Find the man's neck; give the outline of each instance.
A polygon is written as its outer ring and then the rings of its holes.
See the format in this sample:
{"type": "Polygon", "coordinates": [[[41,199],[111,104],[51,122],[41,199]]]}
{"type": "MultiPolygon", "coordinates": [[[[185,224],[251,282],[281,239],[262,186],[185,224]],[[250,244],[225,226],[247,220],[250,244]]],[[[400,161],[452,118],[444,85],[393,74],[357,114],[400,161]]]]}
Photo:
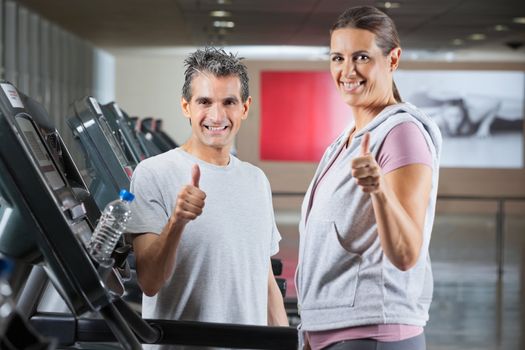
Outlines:
{"type": "Polygon", "coordinates": [[[230,160],[230,147],[217,148],[209,147],[196,147],[192,140],[187,140],[189,141],[181,145],[181,149],[194,156],[208,163],[215,165],[221,166],[225,166],[229,164],[230,160]]]}

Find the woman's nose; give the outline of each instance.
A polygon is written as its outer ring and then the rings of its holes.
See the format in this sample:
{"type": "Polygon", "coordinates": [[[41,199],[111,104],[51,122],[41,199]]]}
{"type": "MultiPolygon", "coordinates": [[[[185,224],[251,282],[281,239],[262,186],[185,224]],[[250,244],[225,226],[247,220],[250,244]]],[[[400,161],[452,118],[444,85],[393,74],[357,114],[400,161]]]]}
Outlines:
{"type": "Polygon", "coordinates": [[[350,77],[355,76],[356,72],[355,68],[355,63],[350,60],[347,60],[343,65],[342,69],[342,73],[343,77],[348,78],[350,77]]]}

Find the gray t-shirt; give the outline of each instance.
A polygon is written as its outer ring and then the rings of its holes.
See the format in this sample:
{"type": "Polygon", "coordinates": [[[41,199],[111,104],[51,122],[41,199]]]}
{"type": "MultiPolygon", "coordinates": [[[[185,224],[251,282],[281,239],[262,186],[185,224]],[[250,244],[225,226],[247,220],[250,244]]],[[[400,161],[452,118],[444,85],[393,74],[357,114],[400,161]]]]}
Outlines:
{"type": "Polygon", "coordinates": [[[270,266],[270,257],[278,252],[278,243],[281,238],[275,223],[269,181],[260,169],[233,156],[227,166],[217,166],[203,161],[180,149],[176,148],[160,155],[142,161],[135,170],[131,184],[131,190],[137,198],[131,204],[132,218],[127,227],[128,233],[161,232],[173,210],[181,187],[190,183],[192,166],[197,163],[201,168],[200,187],[207,195],[201,216],[187,224],[177,251],[176,266],[172,277],[154,297],[143,296],[142,314],[144,318],[151,318],[262,325],[267,325],[268,274],[270,266]]]}

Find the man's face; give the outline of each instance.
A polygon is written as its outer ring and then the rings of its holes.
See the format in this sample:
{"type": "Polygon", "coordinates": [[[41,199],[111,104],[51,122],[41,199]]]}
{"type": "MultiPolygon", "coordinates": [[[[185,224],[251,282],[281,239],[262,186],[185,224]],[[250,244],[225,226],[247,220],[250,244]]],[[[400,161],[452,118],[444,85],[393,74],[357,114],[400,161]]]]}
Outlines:
{"type": "Polygon", "coordinates": [[[190,119],[192,130],[192,138],[194,142],[194,146],[204,151],[208,148],[213,148],[229,152],[242,121],[247,118],[251,97],[244,103],[241,98],[241,84],[240,79],[236,76],[217,77],[208,72],[202,72],[194,76],[191,85],[192,96],[190,101],[186,101],[183,97],[181,103],[183,112],[186,117],[190,119]]]}

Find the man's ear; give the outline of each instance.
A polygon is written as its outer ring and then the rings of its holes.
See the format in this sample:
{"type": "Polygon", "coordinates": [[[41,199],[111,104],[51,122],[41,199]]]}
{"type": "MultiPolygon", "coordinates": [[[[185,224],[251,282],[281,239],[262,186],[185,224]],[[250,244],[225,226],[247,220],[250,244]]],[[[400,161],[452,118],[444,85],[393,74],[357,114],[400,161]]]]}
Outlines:
{"type": "Polygon", "coordinates": [[[389,55],[390,70],[391,72],[395,71],[398,67],[399,65],[401,53],[401,48],[397,47],[392,50],[389,55]]]}
{"type": "Polygon", "coordinates": [[[252,100],[251,96],[248,96],[248,97],[244,103],[243,104],[243,111],[242,120],[246,120],[248,116],[249,108],[251,104],[252,100]]]}
{"type": "Polygon", "coordinates": [[[188,101],[183,97],[181,99],[181,108],[183,113],[186,118],[190,119],[190,102],[188,101]]]}

